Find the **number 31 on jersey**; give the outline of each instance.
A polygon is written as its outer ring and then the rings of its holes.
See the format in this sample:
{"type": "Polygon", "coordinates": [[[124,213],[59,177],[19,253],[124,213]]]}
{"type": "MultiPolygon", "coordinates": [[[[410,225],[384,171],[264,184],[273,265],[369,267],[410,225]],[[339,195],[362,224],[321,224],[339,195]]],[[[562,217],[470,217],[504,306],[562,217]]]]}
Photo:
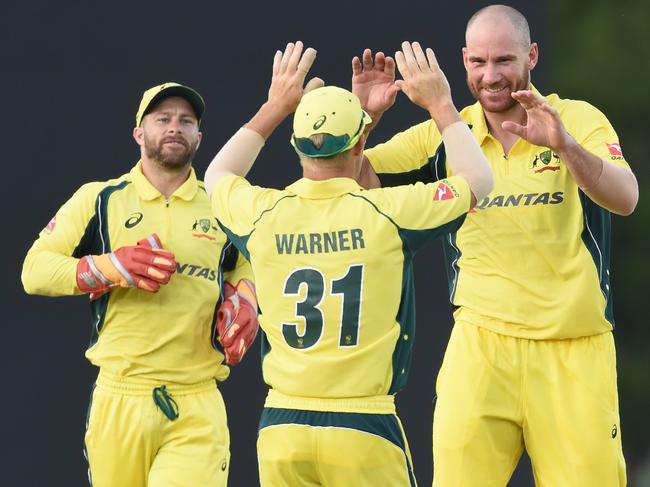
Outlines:
{"type": "Polygon", "coordinates": [[[324,314],[320,307],[326,295],[342,295],[343,303],[339,331],[339,347],[353,347],[357,345],[359,336],[360,312],[364,267],[361,263],[349,266],[346,274],[342,277],[331,281],[330,286],[326,289],[326,279],[322,272],[314,268],[304,268],[298,269],[291,273],[285,283],[284,296],[300,296],[302,285],[306,286],[305,299],[296,303],[295,312],[296,317],[302,317],[304,321],[304,334],[298,334],[299,322],[287,323],[282,323],[282,334],[287,344],[293,348],[302,349],[309,349],[318,343],[322,336],[325,320],[324,314]]]}

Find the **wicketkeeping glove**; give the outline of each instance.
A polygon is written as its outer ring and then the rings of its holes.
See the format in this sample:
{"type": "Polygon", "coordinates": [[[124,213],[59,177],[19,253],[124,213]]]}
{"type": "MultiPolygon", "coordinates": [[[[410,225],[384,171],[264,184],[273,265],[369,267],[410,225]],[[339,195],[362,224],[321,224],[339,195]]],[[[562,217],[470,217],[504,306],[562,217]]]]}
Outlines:
{"type": "Polygon", "coordinates": [[[91,300],[97,299],[111,289],[117,287],[136,287],[151,292],[157,292],[163,284],[167,283],[176,269],[176,263],[174,255],[170,252],[162,249],[162,245],[158,236],[154,234],[140,241],[137,245],[121,247],[110,253],[99,255],[91,255],[81,258],[77,266],[76,282],[82,292],[91,294],[91,300]]]}
{"type": "Polygon", "coordinates": [[[219,341],[224,348],[227,364],[234,365],[239,363],[255,338],[259,328],[257,302],[254,284],[247,279],[241,279],[235,288],[229,282],[224,282],[224,300],[217,313],[217,328],[219,341]]]}

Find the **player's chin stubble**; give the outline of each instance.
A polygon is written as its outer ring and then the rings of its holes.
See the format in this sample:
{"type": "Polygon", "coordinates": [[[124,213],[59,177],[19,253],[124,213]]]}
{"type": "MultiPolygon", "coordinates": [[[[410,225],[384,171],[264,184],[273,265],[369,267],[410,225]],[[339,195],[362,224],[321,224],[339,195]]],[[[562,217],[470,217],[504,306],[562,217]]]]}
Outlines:
{"type": "Polygon", "coordinates": [[[155,161],[163,167],[167,169],[180,169],[184,168],[190,164],[194,157],[196,152],[196,148],[190,145],[186,146],[185,152],[172,154],[165,152],[164,147],[162,142],[157,145],[151,141],[145,138],[145,153],[148,158],[155,161]]]}
{"type": "MultiPolygon", "coordinates": [[[[467,76],[466,81],[467,85],[472,95],[483,107],[487,111],[494,113],[504,113],[508,111],[519,103],[511,97],[510,97],[500,105],[495,107],[486,107],[477,91],[467,76]]],[[[528,89],[530,81],[530,74],[528,70],[524,69],[517,81],[516,86],[511,91],[511,93],[516,91],[528,89]]]]}

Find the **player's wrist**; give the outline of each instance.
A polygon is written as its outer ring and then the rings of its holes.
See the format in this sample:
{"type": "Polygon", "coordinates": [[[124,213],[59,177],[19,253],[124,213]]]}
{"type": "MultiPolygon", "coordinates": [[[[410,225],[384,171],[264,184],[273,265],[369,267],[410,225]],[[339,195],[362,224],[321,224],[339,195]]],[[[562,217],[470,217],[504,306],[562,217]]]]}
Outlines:
{"type": "Polygon", "coordinates": [[[566,160],[571,158],[574,153],[581,148],[577,142],[570,134],[566,133],[561,142],[557,144],[551,148],[560,158],[566,160]]]}
{"type": "Polygon", "coordinates": [[[262,105],[258,111],[244,127],[255,131],[266,140],[281,123],[292,113],[292,109],[288,104],[275,100],[269,100],[262,105]]]}
{"type": "Polygon", "coordinates": [[[427,109],[431,117],[434,121],[440,132],[441,132],[448,126],[457,122],[462,121],[460,114],[451,100],[448,100],[441,103],[439,102],[435,102],[427,105],[427,109]]]}

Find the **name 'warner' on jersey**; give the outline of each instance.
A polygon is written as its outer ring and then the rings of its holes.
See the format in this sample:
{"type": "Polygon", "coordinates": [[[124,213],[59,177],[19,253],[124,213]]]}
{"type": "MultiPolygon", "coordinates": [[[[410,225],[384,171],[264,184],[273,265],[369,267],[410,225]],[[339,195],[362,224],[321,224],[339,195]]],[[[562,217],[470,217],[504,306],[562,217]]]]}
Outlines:
{"type": "Polygon", "coordinates": [[[256,281],[265,349],[263,372],[265,382],[272,388],[286,395],[319,398],[348,398],[393,394],[404,386],[408,375],[415,325],[412,265],[412,254],[428,239],[445,232],[445,225],[468,210],[471,193],[466,181],[458,176],[433,184],[364,191],[352,179],[338,178],[322,181],[302,179],[282,190],[253,187],[242,177],[228,176],[218,182],[212,194],[213,212],[233,242],[250,261],[256,281]]]}
{"type": "MultiPolygon", "coordinates": [[[[222,380],[228,376],[228,368],[224,366],[222,353],[214,348],[212,323],[219,294],[219,263],[227,255],[234,269],[238,252],[223,251],[228,240],[211,215],[209,197],[192,169],[189,179],[175,191],[169,201],[143,176],[139,162],[130,172],[119,178],[105,182],[95,182],[84,185],[60,208],[52,222],[42,232],[28,253],[22,277],[36,293],[53,296],[79,294],[75,277],[78,258],[88,254],[101,254],[126,245],[133,245],[139,240],[156,232],[166,249],[174,253],[177,261],[177,270],[168,284],[155,293],[129,288],[117,288],[91,304],[93,326],[91,344],[85,355],[93,364],[117,376],[130,376],[186,384],[191,384],[215,378],[222,380]]],[[[240,272],[244,266],[238,266],[235,272],[240,272]]]]}
{"type": "MultiPolygon", "coordinates": [[[[580,190],[563,161],[554,152],[519,139],[506,157],[500,143],[490,135],[481,106],[476,103],[462,110],[461,116],[470,126],[489,162],[495,177],[495,189],[469,213],[458,230],[447,236],[444,243],[452,304],[460,306],[458,318],[506,335],[537,339],[560,339],[594,335],[611,330],[614,323],[609,277],[610,213],[592,201],[580,190]]],[[[365,152],[385,186],[421,180],[432,181],[446,176],[448,169],[441,137],[434,124],[427,121],[398,134],[390,140],[365,152]]],[[[556,94],[545,98],[559,113],[569,133],[587,150],[607,161],[627,167],[614,130],[604,115],[586,102],[560,99],[556,94]]]]}

